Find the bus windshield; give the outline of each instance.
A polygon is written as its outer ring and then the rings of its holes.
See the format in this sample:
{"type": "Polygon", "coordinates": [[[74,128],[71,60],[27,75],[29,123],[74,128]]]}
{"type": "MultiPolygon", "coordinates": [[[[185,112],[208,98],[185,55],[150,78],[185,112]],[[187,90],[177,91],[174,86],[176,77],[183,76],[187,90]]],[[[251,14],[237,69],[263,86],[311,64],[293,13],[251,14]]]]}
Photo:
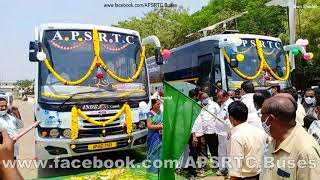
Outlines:
{"type": "MultiPolygon", "coordinates": [[[[242,73],[247,76],[254,76],[260,68],[261,59],[259,58],[256,46],[256,39],[242,39],[242,45],[237,47],[238,53],[244,54],[244,58],[242,61],[238,61],[238,65],[237,69],[242,73]]],[[[263,51],[264,57],[267,63],[275,74],[282,78],[286,73],[285,60],[285,53],[281,42],[262,39],[260,39],[263,51]]],[[[228,80],[228,88],[235,89],[240,87],[240,84],[246,79],[238,75],[228,64],[226,73],[228,80]]],[[[264,68],[262,73],[255,79],[253,79],[255,86],[266,86],[266,80],[275,80],[268,71],[264,68]],[[265,79],[266,76],[270,77],[270,79],[265,79]]],[[[233,50],[230,48],[226,48],[226,52],[229,57],[231,57],[233,50]]],[[[281,83],[286,83],[285,81],[281,83]]],[[[225,63],[229,64],[228,62],[225,63]]]]}
{"type": "MultiPolygon", "coordinates": [[[[122,83],[114,79],[103,69],[95,66],[90,76],[83,82],[77,85],[65,85],[52,73],[48,69],[45,63],[41,61],[40,66],[39,89],[42,101],[62,101],[69,98],[72,94],[79,93],[79,96],[72,98],[72,100],[87,98],[92,99],[127,97],[143,97],[147,96],[147,79],[145,65],[139,77],[132,83],[122,83]]],[[[65,30],[50,30],[44,32],[43,41],[44,50],[51,65],[56,72],[65,79],[69,81],[75,81],[80,79],[87,74],[94,60],[94,54],[92,38],[92,31],[88,30],[77,31],[65,30]]],[[[141,45],[138,37],[136,36],[118,33],[99,31],[100,51],[100,55],[107,67],[119,77],[127,79],[135,74],[138,68],[140,61],[141,45]]]]}

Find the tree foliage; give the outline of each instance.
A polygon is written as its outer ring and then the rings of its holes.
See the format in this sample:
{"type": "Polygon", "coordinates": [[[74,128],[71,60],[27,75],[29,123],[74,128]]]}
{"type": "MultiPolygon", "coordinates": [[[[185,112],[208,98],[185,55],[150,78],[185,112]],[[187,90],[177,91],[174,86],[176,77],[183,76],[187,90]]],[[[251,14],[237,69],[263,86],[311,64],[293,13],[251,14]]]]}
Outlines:
{"type": "MultiPolygon", "coordinates": [[[[162,48],[166,49],[170,49],[181,45],[186,42],[184,40],[185,33],[184,31],[185,21],[188,16],[188,12],[182,8],[170,9],[172,8],[160,8],[155,10],[148,13],[141,19],[137,18],[132,18],[123,22],[119,22],[116,26],[130,29],[135,30],[139,32],[142,38],[146,37],[150,35],[154,35],[158,37],[161,42],[162,48]]],[[[147,56],[152,54],[151,48],[148,48],[147,56]]]]}
{"type": "Polygon", "coordinates": [[[29,88],[34,84],[34,80],[35,79],[31,80],[25,79],[27,80],[18,80],[15,84],[16,87],[19,88],[26,89],[24,88],[29,88]]]}
{"type": "MultiPolygon", "coordinates": [[[[265,3],[271,0],[211,0],[207,5],[197,12],[189,15],[187,10],[181,7],[174,9],[170,8],[160,9],[156,9],[146,14],[141,18],[133,18],[127,21],[119,22],[117,26],[135,30],[139,32],[142,38],[151,35],[155,35],[160,39],[163,48],[169,49],[180,46],[199,38],[202,34],[194,33],[201,29],[224,20],[240,13],[248,11],[248,13],[237,19],[236,28],[242,33],[256,34],[277,37],[281,38],[284,44],[289,44],[288,15],[288,11],[286,7],[274,6],[266,7],[265,3]],[[185,36],[192,33],[193,35],[189,37],[185,36]]],[[[298,6],[300,7],[297,12],[297,38],[309,39],[309,45],[307,51],[315,53],[314,60],[307,62],[303,60],[300,55],[296,59],[298,72],[305,74],[307,73],[316,74],[320,67],[320,54],[319,50],[320,46],[320,0],[298,0],[298,6]]],[[[152,49],[148,47],[148,56],[152,55],[152,49]]],[[[219,28],[210,33],[219,33],[219,28]]],[[[230,23],[231,26],[235,26],[235,24],[230,23]]]]}

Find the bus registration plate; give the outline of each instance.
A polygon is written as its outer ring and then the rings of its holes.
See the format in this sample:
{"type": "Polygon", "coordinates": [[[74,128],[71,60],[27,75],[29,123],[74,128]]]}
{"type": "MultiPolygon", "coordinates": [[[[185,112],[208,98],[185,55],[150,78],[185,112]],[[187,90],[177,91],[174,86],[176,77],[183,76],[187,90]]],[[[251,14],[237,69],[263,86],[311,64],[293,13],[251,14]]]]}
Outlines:
{"type": "Polygon", "coordinates": [[[93,150],[106,149],[113,148],[117,146],[117,142],[108,142],[106,143],[92,144],[88,145],[88,150],[93,150]]]}

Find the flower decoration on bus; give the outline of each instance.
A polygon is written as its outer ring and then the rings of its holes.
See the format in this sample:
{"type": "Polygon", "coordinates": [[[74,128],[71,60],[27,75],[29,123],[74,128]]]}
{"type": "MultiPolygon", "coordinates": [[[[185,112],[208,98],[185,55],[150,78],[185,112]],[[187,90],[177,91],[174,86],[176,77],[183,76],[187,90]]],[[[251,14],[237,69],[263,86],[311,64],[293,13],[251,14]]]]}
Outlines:
{"type": "MultiPolygon", "coordinates": [[[[259,67],[255,74],[251,76],[241,72],[239,68],[232,68],[236,74],[240,76],[242,78],[248,80],[252,80],[256,79],[260,76],[263,71],[268,71],[271,75],[273,77],[278,80],[282,80],[283,81],[288,79],[290,74],[290,63],[289,58],[287,54],[285,56],[285,64],[286,74],[281,77],[276,73],[274,71],[270,66],[267,61],[265,57],[265,55],[269,56],[273,55],[275,50],[273,50],[269,52],[265,52],[262,48],[266,45],[262,45],[261,41],[257,38],[254,43],[257,53],[259,60],[260,60],[259,67]]],[[[226,60],[230,63],[231,60],[229,56],[227,51],[224,48],[224,56],[226,60]]],[[[278,56],[277,58],[276,56],[276,69],[279,65],[278,56]]],[[[269,80],[270,78],[271,77],[267,74],[268,76],[265,77],[266,80],[269,80]]],[[[275,46],[278,46],[276,43],[275,46]]],[[[249,48],[248,49],[244,51],[247,51],[249,48]]]]}
{"type": "MultiPolygon", "coordinates": [[[[72,45],[67,46],[65,45],[59,44],[59,43],[52,40],[48,41],[56,48],[57,48],[61,50],[73,50],[79,48],[81,48],[84,44],[84,42],[79,42],[81,43],[76,42],[72,42],[72,45]]],[[[69,40],[68,41],[65,39],[67,43],[69,40]]],[[[68,37],[67,39],[69,39],[68,37]]]]}
{"type": "Polygon", "coordinates": [[[245,57],[244,55],[240,53],[241,54],[237,54],[236,56],[236,60],[240,62],[244,61],[245,57]]]}
{"type": "MultiPolygon", "coordinates": [[[[55,76],[55,78],[61,82],[66,85],[77,85],[83,83],[86,79],[90,77],[96,67],[98,70],[96,76],[98,78],[103,78],[104,76],[102,73],[101,69],[104,69],[106,73],[108,73],[110,77],[111,77],[120,82],[127,83],[134,82],[139,76],[142,71],[143,66],[145,61],[145,47],[142,47],[140,55],[140,61],[138,67],[136,71],[131,77],[125,78],[120,77],[113,72],[104,62],[100,54],[101,46],[100,41],[101,37],[96,29],[94,29],[92,33],[92,40],[94,55],[93,61],[89,69],[85,75],[81,78],[77,80],[73,81],[70,81],[65,79],[55,71],[51,65],[49,60],[45,58],[45,64],[50,72],[55,76]]],[[[56,43],[52,40],[51,42],[58,46],[58,48],[65,50],[70,50],[73,48],[77,48],[75,47],[63,47],[56,43]]],[[[119,51],[123,49],[127,47],[130,42],[130,38],[126,38],[128,43],[122,46],[122,49],[121,48],[113,49],[111,50],[119,51]]],[[[53,39],[57,36],[58,39],[63,39],[60,34],[58,36],[57,33],[53,39]]]]}
{"type": "Polygon", "coordinates": [[[101,43],[101,47],[108,50],[108,51],[113,52],[119,52],[127,48],[128,48],[129,44],[125,44],[120,47],[113,47],[110,45],[105,43],[101,43]]]}
{"type": "MultiPolygon", "coordinates": [[[[79,136],[79,128],[78,117],[80,117],[97,126],[101,126],[104,127],[109,124],[117,120],[119,120],[120,117],[123,113],[125,115],[125,119],[126,129],[129,139],[128,138],[128,143],[131,143],[132,133],[133,127],[133,123],[132,114],[130,106],[127,103],[122,106],[122,107],[118,112],[117,114],[116,114],[111,118],[107,120],[102,120],[96,121],[98,120],[93,119],[88,116],[78,108],[74,106],[71,111],[71,137],[72,141],[76,140],[79,136]]],[[[76,147],[74,146],[73,146],[74,148],[76,147]]]]}

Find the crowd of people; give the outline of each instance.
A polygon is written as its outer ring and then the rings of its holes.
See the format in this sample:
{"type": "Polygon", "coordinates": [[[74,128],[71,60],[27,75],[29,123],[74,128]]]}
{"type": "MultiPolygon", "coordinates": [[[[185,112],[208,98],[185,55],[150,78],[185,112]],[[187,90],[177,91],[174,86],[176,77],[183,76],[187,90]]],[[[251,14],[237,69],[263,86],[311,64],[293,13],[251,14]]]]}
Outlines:
{"type": "MultiPolygon", "coordinates": [[[[244,81],[239,92],[220,90],[216,90],[215,101],[200,87],[189,91],[189,97],[200,104],[203,108],[195,121],[190,136],[189,144],[181,159],[190,158],[196,163],[199,157],[207,159],[214,156],[218,163],[218,170],[215,175],[230,177],[231,180],[254,180],[258,179],[269,180],[285,179],[300,180],[317,180],[320,176],[320,89],[306,89],[303,96],[299,98],[297,91],[293,87],[282,89],[278,86],[273,86],[269,90],[256,91],[252,82],[244,81]],[[265,162],[271,158],[275,166],[266,166],[265,162]],[[259,165],[252,167],[252,163],[259,165]],[[234,160],[240,158],[239,162],[234,160]],[[226,156],[230,161],[225,160],[226,156]]],[[[14,160],[16,156],[14,143],[12,138],[23,125],[19,111],[14,107],[8,107],[6,99],[0,98],[0,154],[0,160],[14,160]]],[[[149,129],[147,139],[147,157],[150,162],[161,159],[163,119],[163,91],[152,97],[152,106],[148,115],[147,128],[149,129]]],[[[205,176],[211,161],[206,161],[197,166],[182,166],[187,172],[190,180],[205,176]]],[[[0,174],[5,179],[23,179],[16,168],[4,168],[0,162],[0,174]]],[[[159,169],[151,165],[148,171],[154,173],[159,173],[159,169]]]]}
{"type": "MultiPolygon", "coordinates": [[[[181,159],[182,165],[178,172],[182,170],[187,171],[190,180],[206,176],[209,164],[213,162],[207,161],[197,166],[192,166],[186,165],[186,158],[191,158],[195,162],[201,157],[207,158],[214,157],[218,162],[218,170],[215,175],[225,176],[233,180],[249,180],[259,179],[272,180],[288,178],[293,180],[317,180],[320,176],[320,120],[320,89],[306,89],[303,96],[299,97],[298,93],[294,87],[281,89],[279,85],[273,85],[270,89],[256,91],[252,81],[245,81],[237,91],[216,90],[215,100],[199,87],[189,91],[189,97],[198,102],[203,108],[194,123],[190,137],[189,144],[181,159]],[[274,166],[269,167],[264,165],[268,159],[272,158],[274,166]],[[247,160],[252,160],[258,166],[252,166],[248,165],[247,160]],[[307,164],[301,168],[299,162],[307,164]],[[241,161],[233,161],[240,157],[241,161]],[[224,159],[229,157],[230,163],[224,159]],[[311,163],[316,161],[316,165],[311,163]]],[[[149,133],[148,138],[148,158],[153,159],[161,159],[161,147],[162,113],[160,109],[161,101],[154,99],[148,122],[149,133]],[[156,140],[149,138],[154,136],[153,133],[157,133],[156,140]],[[161,146],[154,147],[154,142],[161,146]],[[153,155],[157,153],[157,157],[153,155]]],[[[152,169],[151,172],[158,172],[158,169],[152,169]]]]}

